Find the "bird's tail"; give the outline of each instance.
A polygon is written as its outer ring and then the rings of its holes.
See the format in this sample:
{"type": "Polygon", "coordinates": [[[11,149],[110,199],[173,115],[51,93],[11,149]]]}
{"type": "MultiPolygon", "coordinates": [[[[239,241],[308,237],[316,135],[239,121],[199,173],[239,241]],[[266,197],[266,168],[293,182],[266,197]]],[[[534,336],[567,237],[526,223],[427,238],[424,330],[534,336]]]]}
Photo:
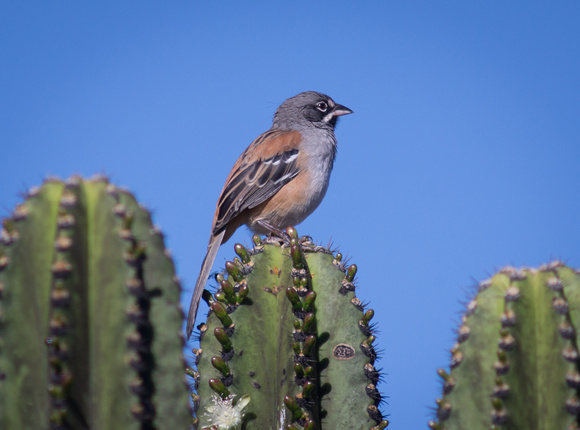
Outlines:
{"type": "Polygon", "coordinates": [[[225,234],[225,229],[216,236],[212,235],[209,242],[207,252],[202,264],[200,273],[195,286],[189,310],[187,324],[187,339],[189,339],[193,330],[197,312],[204,288],[211,270],[219,248],[222,243],[223,238],[225,234]]]}

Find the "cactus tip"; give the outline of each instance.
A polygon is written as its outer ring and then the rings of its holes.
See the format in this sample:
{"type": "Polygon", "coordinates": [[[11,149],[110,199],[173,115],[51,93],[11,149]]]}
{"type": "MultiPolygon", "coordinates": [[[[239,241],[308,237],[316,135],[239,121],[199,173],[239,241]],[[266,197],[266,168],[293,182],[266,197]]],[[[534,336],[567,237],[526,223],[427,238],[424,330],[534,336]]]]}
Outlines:
{"type": "Polygon", "coordinates": [[[288,226],[285,231],[286,233],[290,238],[291,239],[298,239],[298,233],[296,229],[292,226],[288,226]]]}
{"type": "Polygon", "coordinates": [[[353,281],[358,269],[356,265],[357,264],[353,264],[347,268],[346,280],[349,282],[353,282],[353,281]]]}
{"type": "Polygon", "coordinates": [[[236,253],[240,258],[243,264],[248,264],[251,260],[249,254],[247,250],[242,244],[239,243],[235,244],[234,249],[236,253]]]}

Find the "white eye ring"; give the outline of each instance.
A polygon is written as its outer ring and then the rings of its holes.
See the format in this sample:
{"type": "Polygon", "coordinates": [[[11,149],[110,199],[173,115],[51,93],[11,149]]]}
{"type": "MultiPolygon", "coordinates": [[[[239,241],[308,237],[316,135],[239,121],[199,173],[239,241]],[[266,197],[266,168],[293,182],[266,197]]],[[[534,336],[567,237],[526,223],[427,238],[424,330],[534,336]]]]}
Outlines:
{"type": "Polygon", "coordinates": [[[328,108],[328,107],[327,103],[321,101],[316,104],[317,109],[321,111],[322,112],[326,112],[328,108]]]}

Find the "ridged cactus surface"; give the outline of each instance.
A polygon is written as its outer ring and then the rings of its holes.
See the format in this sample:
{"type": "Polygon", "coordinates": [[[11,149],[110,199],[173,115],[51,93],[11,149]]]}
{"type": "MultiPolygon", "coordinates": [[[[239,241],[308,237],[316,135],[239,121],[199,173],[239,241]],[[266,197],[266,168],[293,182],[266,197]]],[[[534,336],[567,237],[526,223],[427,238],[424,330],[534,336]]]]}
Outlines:
{"type": "Polygon", "coordinates": [[[579,429],[580,403],[579,393],[580,383],[578,344],[580,329],[580,274],[558,262],[535,269],[505,268],[488,280],[480,283],[477,295],[468,305],[459,328],[457,342],[451,350],[451,371],[438,370],[443,382],[443,397],[437,400],[437,419],[429,423],[430,429],[563,430],[579,429]]]}
{"type": "Polygon", "coordinates": [[[380,374],[374,367],[376,356],[371,319],[374,311],[365,309],[355,296],[353,281],[357,266],[344,267],[339,253],[335,258],[327,249],[315,246],[306,238],[298,239],[295,229],[288,228],[290,240],[282,245],[276,239],[263,242],[255,235],[255,249],[250,252],[238,244],[235,248],[239,257],[226,264],[228,278],[218,275],[219,289],[209,300],[211,309],[206,324],[200,325],[201,345],[196,351],[198,372],[192,372],[199,395],[194,396],[199,428],[233,428],[258,429],[385,429],[387,424],[378,408],[382,399],[376,387],[380,374]],[[226,415],[243,409],[242,413],[228,421],[226,415]]]}
{"type": "Polygon", "coordinates": [[[102,177],[89,180],[74,177],[66,181],[48,180],[40,187],[31,189],[25,201],[16,208],[12,216],[3,220],[0,247],[0,428],[24,430],[53,429],[187,429],[191,422],[187,390],[183,376],[182,339],[179,333],[182,321],[179,305],[180,288],[176,281],[173,263],[166,253],[162,234],[152,226],[150,214],[139,206],[131,194],[115,187],[102,177]]]}

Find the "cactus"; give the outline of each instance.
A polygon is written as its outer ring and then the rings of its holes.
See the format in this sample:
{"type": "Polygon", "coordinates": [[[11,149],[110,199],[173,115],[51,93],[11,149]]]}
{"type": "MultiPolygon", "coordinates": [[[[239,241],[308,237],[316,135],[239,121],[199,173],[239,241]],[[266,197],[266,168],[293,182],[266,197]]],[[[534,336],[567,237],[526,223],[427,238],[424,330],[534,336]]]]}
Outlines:
{"type": "Polygon", "coordinates": [[[188,428],[192,419],[188,404],[188,391],[183,374],[184,364],[181,351],[184,339],[179,335],[182,319],[179,303],[180,288],[174,275],[174,266],[165,249],[162,235],[151,223],[150,214],[137,204],[132,195],[109,184],[106,179],[99,177],[89,180],[74,177],[66,181],[48,180],[41,186],[30,190],[24,203],[18,206],[11,217],[4,219],[0,243],[0,429],[151,429],[188,428]]]}
{"type": "Polygon", "coordinates": [[[323,428],[384,429],[388,424],[379,409],[382,399],[376,387],[380,377],[373,365],[376,357],[372,319],[374,312],[364,307],[354,294],[355,265],[346,268],[339,253],[335,257],[328,249],[314,245],[307,237],[299,239],[294,228],[287,228],[288,240],[282,244],[278,239],[261,239],[254,235],[255,248],[249,251],[240,244],[234,245],[238,257],[226,264],[227,278],[219,273],[216,277],[220,289],[212,296],[208,293],[205,297],[211,307],[207,322],[199,326],[200,348],[195,350],[197,370],[189,369],[198,393],[193,395],[196,413],[196,426],[200,428],[243,429],[319,429],[323,428]]]}
{"type": "Polygon", "coordinates": [[[443,397],[437,400],[437,418],[429,423],[430,429],[490,429],[505,430],[528,429],[572,430],[580,428],[580,382],[578,345],[580,328],[580,274],[557,261],[536,269],[516,269],[508,267],[479,285],[479,291],[474,299],[469,302],[458,331],[457,342],[451,350],[451,372],[439,369],[438,373],[443,380],[443,397]]]}
{"type": "MultiPolygon", "coordinates": [[[[75,176],[67,181],[51,180],[29,191],[25,201],[2,224],[0,235],[0,429],[188,429],[192,421],[183,374],[180,288],[160,231],[151,225],[151,216],[131,194],[112,185],[102,176],[87,181],[75,176]]],[[[347,267],[339,255],[288,228],[284,239],[255,237],[253,250],[238,244],[233,248],[238,256],[226,264],[227,274],[217,274],[218,289],[213,295],[206,291],[203,298],[211,305],[207,321],[199,326],[200,348],[194,350],[195,364],[185,370],[193,381],[194,428],[264,430],[360,429],[381,430],[389,426],[380,409],[383,399],[376,387],[382,377],[374,366],[377,355],[373,310],[366,308],[354,294],[355,264],[347,267]]],[[[468,303],[451,352],[450,371],[438,369],[443,382],[442,397],[436,400],[436,417],[427,424],[433,430],[489,429],[494,430],[545,429],[580,430],[580,273],[556,262],[534,269],[506,268],[480,284],[476,297],[468,303]]]]}

